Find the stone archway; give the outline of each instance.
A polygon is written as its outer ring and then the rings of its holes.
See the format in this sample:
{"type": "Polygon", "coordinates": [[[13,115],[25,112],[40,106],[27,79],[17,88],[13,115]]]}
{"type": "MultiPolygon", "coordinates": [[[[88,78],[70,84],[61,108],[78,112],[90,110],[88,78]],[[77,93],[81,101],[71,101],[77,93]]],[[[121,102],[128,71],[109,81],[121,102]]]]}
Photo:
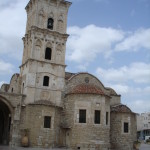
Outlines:
{"type": "Polygon", "coordinates": [[[0,145],[8,145],[10,140],[10,135],[11,119],[12,109],[10,107],[12,106],[8,105],[9,103],[5,100],[3,100],[0,96],[0,145]]]}

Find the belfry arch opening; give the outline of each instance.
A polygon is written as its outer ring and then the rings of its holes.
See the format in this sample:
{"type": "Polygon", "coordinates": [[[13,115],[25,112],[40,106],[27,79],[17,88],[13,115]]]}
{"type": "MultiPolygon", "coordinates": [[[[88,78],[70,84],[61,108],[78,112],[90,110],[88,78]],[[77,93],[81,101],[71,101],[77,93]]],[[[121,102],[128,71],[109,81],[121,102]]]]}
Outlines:
{"type": "Polygon", "coordinates": [[[11,120],[11,112],[8,106],[0,99],[0,145],[9,145],[10,137],[11,120]]]}

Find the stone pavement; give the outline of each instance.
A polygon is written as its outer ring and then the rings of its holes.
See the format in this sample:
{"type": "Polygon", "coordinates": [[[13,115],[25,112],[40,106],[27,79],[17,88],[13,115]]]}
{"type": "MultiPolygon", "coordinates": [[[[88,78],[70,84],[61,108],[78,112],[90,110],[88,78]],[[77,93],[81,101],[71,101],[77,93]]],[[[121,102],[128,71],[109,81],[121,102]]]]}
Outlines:
{"type": "Polygon", "coordinates": [[[141,146],[139,150],[150,150],[150,145],[146,144],[141,144],[141,146]]]}
{"type": "Polygon", "coordinates": [[[70,150],[67,148],[54,148],[52,149],[53,148],[48,149],[40,148],[27,148],[19,147],[11,148],[8,146],[0,146],[0,150],[70,150]]]}
{"type": "MultiPolygon", "coordinates": [[[[0,150],[70,150],[67,148],[56,148],[50,149],[36,148],[25,148],[21,147],[15,148],[11,148],[7,146],[0,146],[0,150]]],[[[141,146],[139,150],[150,150],[150,145],[145,144],[141,144],[141,146]]]]}

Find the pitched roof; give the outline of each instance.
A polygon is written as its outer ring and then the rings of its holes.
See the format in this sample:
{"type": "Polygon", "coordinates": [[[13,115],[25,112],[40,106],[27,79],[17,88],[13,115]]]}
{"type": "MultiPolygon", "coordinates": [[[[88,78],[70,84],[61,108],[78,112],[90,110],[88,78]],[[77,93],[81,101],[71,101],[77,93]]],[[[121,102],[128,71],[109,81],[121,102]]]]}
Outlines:
{"type": "Polygon", "coordinates": [[[71,94],[92,94],[105,95],[103,91],[98,87],[94,85],[90,84],[79,84],[81,85],[77,85],[71,92],[68,93],[71,94]]]}
{"type": "Polygon", "coordinates": [[[116,112],[129,113],[133,113],[130,108],[125,105],[121,104],[117,105],[111,107],[111,112],[116,112]]]}

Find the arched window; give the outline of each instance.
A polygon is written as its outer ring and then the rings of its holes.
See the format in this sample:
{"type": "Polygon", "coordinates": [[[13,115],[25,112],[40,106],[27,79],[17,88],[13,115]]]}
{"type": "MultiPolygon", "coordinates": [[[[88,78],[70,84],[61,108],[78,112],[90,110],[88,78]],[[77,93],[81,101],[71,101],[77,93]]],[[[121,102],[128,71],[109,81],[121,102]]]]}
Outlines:
{"type": "Polygon", "coordinates": [[[43,86],[49,86],[49,77],[48,76],[44,76],[43,82],[43,86]]]}
{"type": "Polygon", "coordinates": [[[11,90],[12,94],[13,92],[13,87],[11,90]]]}
{"type": "Polygon", "coordinates": [[[45,55],[45,59],[51,60],[51,55],[52,51],[51,48],[46,48],[45,55]]]}
{"type": "Polygon", "coordinates": [[[54,20],[51,18],[48,19],[47,28],[53,30],[53,28],[54,20]]]}

